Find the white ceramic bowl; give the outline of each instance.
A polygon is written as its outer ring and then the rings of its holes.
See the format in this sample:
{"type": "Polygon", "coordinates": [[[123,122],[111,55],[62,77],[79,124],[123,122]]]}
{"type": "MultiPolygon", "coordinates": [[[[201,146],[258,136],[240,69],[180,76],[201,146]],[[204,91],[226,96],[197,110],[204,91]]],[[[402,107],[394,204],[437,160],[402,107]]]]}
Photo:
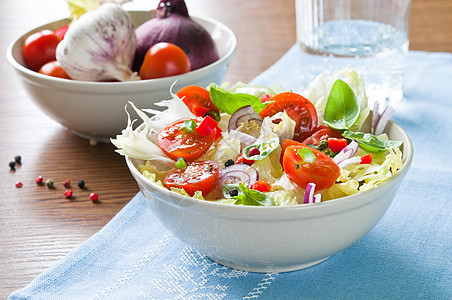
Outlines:
{"type": "Polygon", "coordinates": [[[283,272],[305,268],[321,262],[336,253],[352,245],[373,228],[386,212],[393,200],[399,187],[409,168],[413,157],[413,148],[409,137],[397,124],[390,122],[385,130],[391,139],[403,141],[403,156],[404,164],[397,174],[376,188],[359,194],[316,204],[306,204],[294,206],[271,207],[237,206],[199,200],[172,192],[149,181],[135,168],[144,162],[126,157],[127,165],[154,213],[163,225],[182,241],[203,253],[220,264],[247,271],[258,272],[283,272]]]}
{"type": "MultiPolygon", "coordinates": [[[[69,19],[63,19],[43,25],[28,32],[12,42],[7,52],[7,57],[30,96],[37,106],[50,117],[80,136],[91,139],[106,141],[120,133],[127,123],[127,118],[124,112],[124,106],[131,100],[138,108],[149,108],[160,109],[152,104],[161,100],[171,99],[170,92],[171,85],[176,81],[173,91],[176,92],[181,88],[191,84],[206,87],[213,82],[221,84],[237,45],[237,41],[235,35],[227,26],[213,19],[191,16],[194,20],[204,26],[212,36],[219,52],[220,59],[212,64],[185,74],[158,79],[129,82],[88,82],[62,79],[45,75],[32,71],[25,67],[22,55],[22,47],[25,40],[29,35],[44,29],[54,30],[68,23],[69,19]]],[[[129,11],[136,27],[152,17],[154,13],[145,11],[129,11]]]]}

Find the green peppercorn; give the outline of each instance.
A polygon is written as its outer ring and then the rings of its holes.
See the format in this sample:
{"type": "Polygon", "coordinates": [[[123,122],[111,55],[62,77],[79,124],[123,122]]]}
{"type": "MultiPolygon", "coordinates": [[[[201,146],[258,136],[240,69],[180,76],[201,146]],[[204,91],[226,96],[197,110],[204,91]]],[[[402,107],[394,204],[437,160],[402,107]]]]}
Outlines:
{"type": "Polygon", "coordinates": [[[54,180],[50,179],[47,179],[46,182],[47,187],[50,188],[54,188],[54,180]]]}
{"type": "Polygon", "coordinates": [[[328,148],[328,141],[326,140],[322,140],[317,147],[317,150],[322,151],[328,148]]]}

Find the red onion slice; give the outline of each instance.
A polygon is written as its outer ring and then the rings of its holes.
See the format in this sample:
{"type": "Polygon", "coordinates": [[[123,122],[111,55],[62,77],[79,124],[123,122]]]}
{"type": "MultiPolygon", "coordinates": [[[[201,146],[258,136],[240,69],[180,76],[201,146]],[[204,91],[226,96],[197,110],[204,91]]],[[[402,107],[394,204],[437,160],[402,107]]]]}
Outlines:
{"type": "Polygon", "coordinates": [[[246,164],[235,164],[220,170],[219,181],[219,188],[226,184],[234,184],[243,183],[248,186],[252,185],[254,183],[259,179],[259,175],[257,170],[253,167],[246,164]]]}
{"type": "Polygon", "coordinates": [[[339,164],[347,159],[351,158],[357,151],[359,147],[359,143],[354,140],[353,141],[338,153],[333,159],[334,162],[339,165],[339,164]]]}
{"type": "Polygon", "coordinates": [[[313,203],[314,203],[314,194],[316,185],[313,183],[309,183],[306,188],[304,196],[304,204],[313,203]]]}
{"type": "Polygon", "coordinates": [[[375,130],[376,127],[378,122],[379,116],[379,102],[377,101],[375,101],[372,115],[371,124],[371,134],[374,134],[375,130]]]}
{"type": "Polygon", "coordinates": [[[230,118],[228,124],[228,131],[234,130],[238,128],[243,122],[252,120],[260,124],[261,124],[263,119],[262,118],[254,109],[251,105],[247,105],[247,106],[242,107],[233,113],[230,118]]]}
{"type": "Polygon", "coordinates": [[[321,194],[317,194],[315,195],[314,196],[313,203],[320,203],[322,199],[322,195],[321,194]]]}
{"type": "Polygon", "coordinates": [[[379,135],[383,133],[386,126],[391,117],[395,111],[393,107],[389,105],[388,105],[383,112],[380,117],[376,126],[373,134],[375,135],[379,135]]]}

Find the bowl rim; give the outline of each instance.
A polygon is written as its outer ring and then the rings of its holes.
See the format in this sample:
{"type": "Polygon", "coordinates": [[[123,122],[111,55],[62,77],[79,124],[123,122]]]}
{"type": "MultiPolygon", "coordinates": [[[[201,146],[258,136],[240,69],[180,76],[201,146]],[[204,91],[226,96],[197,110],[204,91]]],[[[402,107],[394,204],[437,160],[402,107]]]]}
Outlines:
{"type": "Polygon", "coordinates": [[[404,129],[394,121],[390,120],[387,124],[395,127],[403,136],[407,143],[404,142],[403,147],[403,154],[406,153],[406,157],[401,168],[395,174],[378,186],[369,190],[355,194],[318,203],[278,206],[257,206],[235,205],[227,204],[214,201],[202,200],[173,192],[149,180],[142,174],[138,170],[129,156],[125,156],[126,163],[133,177],[137,176],[147,184],[151,186],[156,190],[170,197],[173,196],[182,201],[188,201],[188,204],[199,205],[202,207],[213,209],[230,210],[240,210],[238,211],[247,210],[248,212],[277,211],[287,211],[310,210],[326,209],[328,207],[334,207],[339,205],[343,206],[358,201],[362,202],[361,205],[368,203],[362,200],[363,196],[371,195],[379,192],[386,187],[406,174],[411,165],[414,154],[413,144],[410,138],[404,129]]]}
{"type": "MultiPolygon", "coordinates": [[[[170,85],[177,80],[183,80],[189,77],[199,74],[208,69],[214,69],[219,66],[232,57],[237,47],[237,39],[233,31],[225,24],[215,19],[194,14],[189,16],[196,21],[206,21],[212,24],[226,32],[232,42],[232,44],[224,55],[220,57],[217,61],[196,70],[183,74],[154,79],[152,79],[122,82],[105,82],[91,81],[71,80],[45,75],[31,70],[20,64],[15,58],[13,54],[13,49],[20,40],[25,38],[35,32],[39,31],[39,30],[58,22],[70,22],[69,18],[63,18],[46,23],[28,30],[17,38],[10,42],[6,54],[8,62],[18,71],[25,74],[30,77],[35,77],[41,80],[49,82],[54,82],[60,85],[65,85],[73,87],[88,87],[92,88],[101,87],[132,87],[136,88],[140,86],[157,85],[170,85]]],[[[148,14],[153,15],[153,11],[139,10],[127,10],[128,13],[137,14],[148,14]]]]}

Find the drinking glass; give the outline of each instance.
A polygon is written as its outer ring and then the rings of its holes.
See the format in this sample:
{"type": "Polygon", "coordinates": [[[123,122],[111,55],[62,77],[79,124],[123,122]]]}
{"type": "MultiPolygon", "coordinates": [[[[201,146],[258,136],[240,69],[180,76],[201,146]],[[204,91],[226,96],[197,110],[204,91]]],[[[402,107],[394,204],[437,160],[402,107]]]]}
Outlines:
{"type": "Polygon", "coordinates": [[[403,75],[406,62],[409,44],[409,14],[412,0],[295,0],[296,7],[297,33],[297,40],[302,50],[302,85],[306,86],[312,79],[320,73],[330,74],[334,72],[348,67],[358,72],[364,80],[370,106],[375,101],[384,101],[393,104],[403,99],[403,75]]]}

